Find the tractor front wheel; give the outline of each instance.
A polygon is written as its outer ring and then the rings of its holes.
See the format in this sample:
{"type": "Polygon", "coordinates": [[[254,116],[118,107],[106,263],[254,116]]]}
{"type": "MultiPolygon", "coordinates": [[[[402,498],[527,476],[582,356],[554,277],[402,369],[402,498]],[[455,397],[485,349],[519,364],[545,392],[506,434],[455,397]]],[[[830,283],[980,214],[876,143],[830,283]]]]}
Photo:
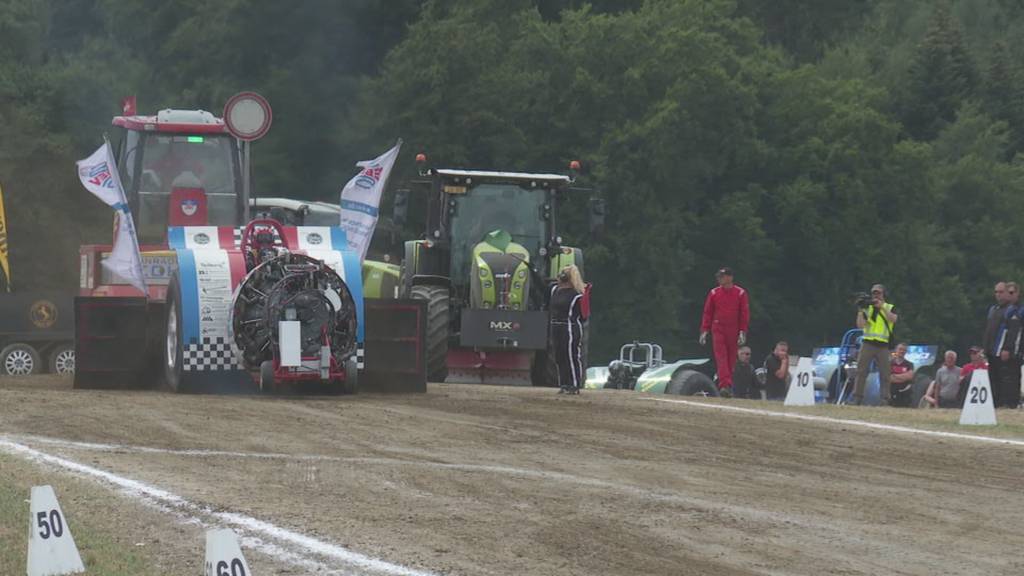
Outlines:
{"type": "Polygon", "coordinates": [[[260,364],[259,385],[260,392],[264,394],[268,394],[274,391],[275,387],[275,374],[272,360],[265,360],[260,364]]]}
{"type": "Polygon", "coordinates": [[[429,285],[418,285],[412,287],[410,293],[411,298],[427,301],[426,337],[427,369],[428,382],[444,382],[448,375],[447,361],[450,313],[449,304],[449,291],[446,287],[429,285]]]}
{"type": "Polygon", "coordinates": [[[170,390],[177,393],[187,392],[189,388],[189,376],[184,370],[184,346],[182,316],[179,283],[179,279],[175,273],[172,277],[168,286],[166,305],[166,325],[163,352],[163,363],[165,382],[170,390]]]}
{"type": "Polygon", "coordinates": [[[356,358],[352,357],[345,361],[345,370],[346,376],[341,389],[344,394],[355,394],[358,390],[358,366],[356,358]]]}

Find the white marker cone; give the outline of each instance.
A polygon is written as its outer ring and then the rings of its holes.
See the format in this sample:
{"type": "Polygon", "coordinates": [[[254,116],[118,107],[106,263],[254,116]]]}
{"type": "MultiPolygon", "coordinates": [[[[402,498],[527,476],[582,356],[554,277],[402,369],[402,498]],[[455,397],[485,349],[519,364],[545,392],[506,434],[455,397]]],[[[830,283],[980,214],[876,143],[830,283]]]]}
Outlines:
{"type": "Polygon", "coordinates": [[[988,369],[975,369],[972,374],[959,421],[960,425],[993,425],[997,424],[990,383],[988,369]]]}
{"type": "Polygon", "coordinates": [[[32,486],[30,501],[29,538],[27,561],[27,576],[54,576],[84,572],[85,569],[66,520],[51,486],[32,486]]]}
{"type": "Polygon", "coordinates": [[[792,373],[793,377],[784,402],[784,406],[811,406],[815,404],[814,391],[813,364],[811,357],[801,357],[792,373]]]}
{"type": "Polygon", "coordinates": [[[208,530],[206,536],[205,569],[204,576],[252,576],[249,568],[241,552],[237,536],[232,530],[228,529],[208,530]]]}

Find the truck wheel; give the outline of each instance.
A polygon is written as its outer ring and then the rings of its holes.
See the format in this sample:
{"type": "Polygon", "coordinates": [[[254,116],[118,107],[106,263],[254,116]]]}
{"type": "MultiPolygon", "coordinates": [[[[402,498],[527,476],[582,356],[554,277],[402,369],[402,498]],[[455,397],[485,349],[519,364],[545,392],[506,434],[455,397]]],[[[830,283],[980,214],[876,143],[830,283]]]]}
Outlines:
{"type": "Polygon", "coordinates": [[[447,288],[439,286],[423,285],[412,286],[410,293],[410,298],[423,300],[427,302],[426,336],[427,370],[428,382],[444,382],[448,374],[447,363],[449,328],[449,292],[447,288]]]}
{"type": "Polygon", "coordinates": [[[179,393],[187,392],[189,388],[189,377],[183,369],[183,359],[184,351],[182,315],[180,301],[179,278],[175,273],[171,278],[168,287],[166,305],[167,318],[163,350],[163,363],[165,380],[169,389],[174,392],[179,393]]]}
{"type": "Polygon", "coordinates": [[[704,374],[693,370],[684,370],[686,369],[675,372],[665,390],[665,394],[672,394],[690,396],[701,395],[711,397],[718,397],[720,394],[711,379],[704,374]]]}
{"type": "Polygon", "coordinates": [[[54,374],[66,375],[75,373],[75,350],[73,344],[60,344],[52,350],[49,356],[49,371],[54,374]]]}
{"type": "Polygon", "coordinates": [[[268,394],[273,392],[275,388],[275,377],[273,364],[273,360],[265,360],[260,365],[259,387],[261,393],[268,394]]]}
{"type": "Polygon", "coordinates": [[[32,346],[22,343],[13,343],[0,350],[0,370],[4,375],[19,376],[26,376],[35,374],[41,371],[41,361],[38,353],[32,346]]]}

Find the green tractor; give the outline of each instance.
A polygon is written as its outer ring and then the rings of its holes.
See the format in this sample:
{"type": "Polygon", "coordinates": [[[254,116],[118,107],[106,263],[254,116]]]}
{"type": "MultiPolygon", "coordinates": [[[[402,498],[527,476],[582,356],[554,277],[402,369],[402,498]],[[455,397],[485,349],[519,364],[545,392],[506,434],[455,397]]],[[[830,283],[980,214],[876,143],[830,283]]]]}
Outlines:
{"type": "MultiPolygon", "coordinates": [[[[555,385],[554,356],[548,349],[549,321],[546,303],[555,277],[562,267],[573,264],[583,269],[583,251],[563,244],[556,217],[559,202],[573,190],[574,177],[568,175],[438,169],[420,169],[421,179],[413,181],[410,192],[427,193],[425,233],[422,240],[406,241],[398,288],[399,296],[427,301],[427,365],[429,381],[524,385],[555,385]]],[[[409,191],[398,191],[395,198],[395,223],[404,221],[409,191]]],[[[603,225],[603,203],[591,199],[591,230],[603,225]]],[[[579,169],[578,161],[571,163],[572,175],[579,169]]],[[[417,156],[418,163],[426,163],[423,155],[417,156]]]]}

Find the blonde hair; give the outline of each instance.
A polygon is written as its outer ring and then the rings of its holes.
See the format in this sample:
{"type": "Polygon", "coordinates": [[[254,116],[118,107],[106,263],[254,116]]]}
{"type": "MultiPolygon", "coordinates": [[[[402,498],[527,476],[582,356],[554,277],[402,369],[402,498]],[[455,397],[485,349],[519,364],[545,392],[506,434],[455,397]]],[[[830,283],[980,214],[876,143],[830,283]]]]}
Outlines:
{"type": "Polygon", "coordinates": [[[564,275],[568,276],[568,280],[577,293],[583,293],[585,289],[585,285],[581,273],[576,265],[570,265],[561,269],[559,273],[559,277],[564,275]]]}

